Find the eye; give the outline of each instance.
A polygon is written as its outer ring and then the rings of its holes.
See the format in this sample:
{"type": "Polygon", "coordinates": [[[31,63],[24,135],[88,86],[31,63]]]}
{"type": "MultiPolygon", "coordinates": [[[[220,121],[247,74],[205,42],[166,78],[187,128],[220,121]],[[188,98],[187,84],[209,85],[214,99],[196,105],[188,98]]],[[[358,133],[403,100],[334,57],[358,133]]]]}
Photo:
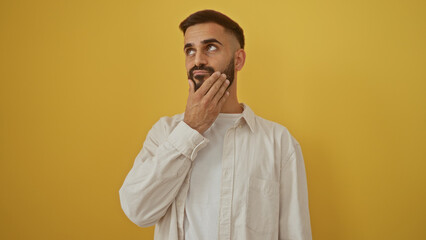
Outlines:
{"type": "Polygon", "coordinates": [[[209,51],[209,52],[217,50],[217,47],[215,45],[211,44],[210,43],[207,47],[207,51],[209,51]]]}
{"type": "Polygon", "coordinates": [[[191,48],[189,48],[185,50],[185,54],[188,56],[193,56],[195,54],[195,50],[191,48]]]}

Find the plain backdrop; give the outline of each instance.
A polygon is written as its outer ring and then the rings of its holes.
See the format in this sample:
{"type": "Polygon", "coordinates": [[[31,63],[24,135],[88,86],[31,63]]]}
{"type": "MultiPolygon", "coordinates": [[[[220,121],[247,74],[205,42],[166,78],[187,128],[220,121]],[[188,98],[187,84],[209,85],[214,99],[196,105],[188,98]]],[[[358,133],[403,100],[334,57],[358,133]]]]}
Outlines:
{"type": "Polygon", "coordinates": [[[258,115],[285,125],[300,143],[305,157],[313,238],[319,240],[426,239],[426,170],[426,2],[421,0],[318,1],[302,0],[265,1],[217,0],[212,2],[198,1],[112,1],[100,0],[46,1],[1,0],[0,8],[0,239],[152,239],[154,228],[139,228],[127,219],[120,207],[118,191],[152,125],[162,116],[184,112],[188,87],[184,63],[183,37],[177,26],[190,13],[207,8],[222,11],[237,21],[245,30],[247,59],[245,66],[238,76],[239,99],[250,106],[258,115]]]}

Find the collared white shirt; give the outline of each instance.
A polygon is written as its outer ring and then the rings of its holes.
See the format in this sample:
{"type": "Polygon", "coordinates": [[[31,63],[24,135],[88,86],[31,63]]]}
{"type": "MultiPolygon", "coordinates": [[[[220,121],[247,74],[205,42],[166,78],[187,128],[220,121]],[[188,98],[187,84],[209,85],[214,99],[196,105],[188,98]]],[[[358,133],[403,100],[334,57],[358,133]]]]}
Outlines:
{"type": "MultiPolygon", "coordinates": [[[[300,146],[285,127],[255,115],[247,105],[242,104],[244,108],[241,118],[236,121],[235,125],[226,132],[223,146],[218,233],[218,240],[233,239],[257,239],[308,240],[312,239],[309,213],[307,185],[304,162],[300,146]]],[[[183,122],[183,113],[170,117],[162,117],[150,130],[142,148],[135,161],[120,190],[120,199],[123,210],[130,220],[139,226],[145,227],[155,225],[155,240],[184,239],[184,213],[192,162],[196,159],[198,151],[208,144],[209,140],[183,122]]]]}
{"type": "Polygon", "coordinates": [[[209,139],[209,143],[197,153],[197,157],[192,163],[188,194],[186,198],[184,224],[185,240],[192,240],[205,239],[214,240],[218,239],[218,224],[220,204],[220,198],[222,171],[222,157],[225,135],[228,129],[234,126],[236,120],[241,117],[241,113],[234,114],[224,113],[220,113],[212,125],[202,134],[205,138],[209,139]]]}

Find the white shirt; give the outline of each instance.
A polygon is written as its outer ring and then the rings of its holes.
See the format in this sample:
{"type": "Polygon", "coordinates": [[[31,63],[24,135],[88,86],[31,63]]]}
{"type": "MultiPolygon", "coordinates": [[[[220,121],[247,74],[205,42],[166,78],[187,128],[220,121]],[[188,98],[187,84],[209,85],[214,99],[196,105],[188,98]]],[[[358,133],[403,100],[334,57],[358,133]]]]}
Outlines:
{"type": "Polygon", "coordinates": [[[188,192],[185,205],[185,213],[184,228],[186,240],[217,239],[220,201],[220,191],[222,168],[221,160],[225,135],[228,129],[232,127],[241,114],[224,114],[220,113],[217,118],[210,128],[206,130],[203,134],[205,138],[209,139],[209,143],[198,152],[197,158],[193,160],[188,192]]]}
{"type": "MultiPolygon", "coordinates": [[[[223,146],[218,233],[218,240],[233,239],[257,239],[308,240],[312,239],[309,213],[307,184],[304,163],[300,146],[285,127],[255,115],[249,107],[243,104],[244,110],[242,115],[226,133],[223,146]]],[[[184,240],[184,212],[193,162],[202,148],[209,144],[209,140],[183,122],[183,113],[170,117],[163,117],[149,131],[143,147],[136,159],[119,192],[122,209],[132,222],[144,228],[155,224],[155,240],[184,240]]]]}

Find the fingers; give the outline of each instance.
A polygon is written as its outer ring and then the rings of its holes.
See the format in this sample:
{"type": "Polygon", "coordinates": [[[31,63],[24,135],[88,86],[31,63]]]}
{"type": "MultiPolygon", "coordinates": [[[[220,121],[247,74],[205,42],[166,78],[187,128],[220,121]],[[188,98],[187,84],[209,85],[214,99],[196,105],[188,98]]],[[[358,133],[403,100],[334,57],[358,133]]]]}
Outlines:
{"type": "Polygon", "coordinates": [[[228,98],[230,94],[227,90],[224,95],[222,95],[217,105],[220,110],[228,98]]]}
{"type": "Polygon", "coordinates": [[[203,96],[206,94],[216,81],[221,75],[220,72],[214,72],[201,86],[197,91],[198,92],[203,96]]]}
{"type": "Polygon", "coordinates": [[[222,83],[224,84],[222,84],[217,92],[214,97],[213,100],[214,103],[218,103],[220,99],[224,96],[226,90],[230,83],[230,82],[231,81],[227,80],[222,83]]]}
{"type": "Polygon", "coordinates": [[[189,87],[189,91],[190,93],[194,93],[195,91],[194,87],[195,89],[195,86],[193,80],[189,79],[188,78],[189,87]]]}
{"type": "Polygon", "coordinates": [[[206,99],[208,100],[212,100],[216,94],[217,94],[221,87],[224,83],[226,79],[226,75],[225,74],[221,74],[220,76],[214,83],[208,91],[205,96],[206,99]]]}

